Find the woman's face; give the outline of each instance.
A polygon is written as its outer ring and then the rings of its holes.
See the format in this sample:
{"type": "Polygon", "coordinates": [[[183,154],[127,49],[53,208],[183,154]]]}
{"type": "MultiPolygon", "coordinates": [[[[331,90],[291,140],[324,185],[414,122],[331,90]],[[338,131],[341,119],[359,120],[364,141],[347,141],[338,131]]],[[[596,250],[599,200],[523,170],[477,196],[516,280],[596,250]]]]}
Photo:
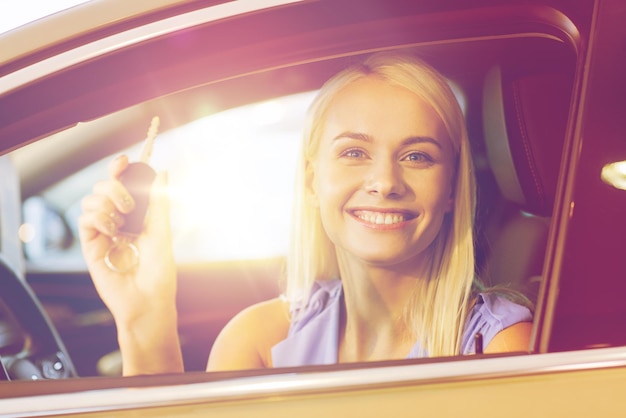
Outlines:
{"type": "Polygon", "coordinates": [[[378,79],[370,77],[353,82],[338,93],[328,109],[317,154],[307,168],[307,183],[314,202],[318,205],[326,232],[339,251],[343,251],[368,264],[386,266],[408,263],[414,267],[420,256],[435,238],[441,227],[445,214],[452,209],[452,181],[455,160],[452,145],[442,121],[432,107],[405,88],[390,85],[378,79]]]}

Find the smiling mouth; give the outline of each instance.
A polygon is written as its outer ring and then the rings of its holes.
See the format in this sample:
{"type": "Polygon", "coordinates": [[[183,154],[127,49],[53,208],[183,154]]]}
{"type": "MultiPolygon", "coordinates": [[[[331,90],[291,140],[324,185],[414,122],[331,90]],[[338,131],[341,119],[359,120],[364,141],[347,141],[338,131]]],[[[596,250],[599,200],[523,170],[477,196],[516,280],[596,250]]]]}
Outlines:
{"type": "Polygon", "coordinates": [[[390,225],[399,224],[412,219],[416,217],[405,213],[395,212],[379,212],[373,211],[359,210],[352,213],[357,217],[357,218],[365,222],[376,225],[390,225]]]}

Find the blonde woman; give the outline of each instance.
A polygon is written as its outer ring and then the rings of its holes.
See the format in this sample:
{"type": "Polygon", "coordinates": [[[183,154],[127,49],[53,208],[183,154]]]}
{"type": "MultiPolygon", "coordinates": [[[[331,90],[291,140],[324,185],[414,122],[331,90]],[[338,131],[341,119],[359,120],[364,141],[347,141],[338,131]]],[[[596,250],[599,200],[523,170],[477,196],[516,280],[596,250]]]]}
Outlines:
{"type": "MultiPolygon", "coordinates": [[[[310,109],[298,172],[292,244],[288,260],[287,289],[283,297],[252,306],[239,314],[224,328],[212,349],[206,370],[230,370],[470,354],[475,353],[475,335],[481,334],[485,352],[528,351],[532,318],[529,310],[493,293],[476,293],[472,287],[474,276],[473,222],[474,214],[474,181],[467,135],[461,110],[445,79],[425,63],[405,55],[377,54],[331,78],[323,87],[310,109]]],[[[82,245],[95,286],[115,317],[125,374],[181,371],[183,366],[176,328],[175,271],[167,222],[167,200],[153,192],[150,220],[137,242],[143,261],[131,274],[115,274],[103,264],[104,255],[130,207],[128,193],[116,179],[129,163],[121,157],[112,164],[112,181],[99,183],[85,200],[80,232],[82,245]]]]}

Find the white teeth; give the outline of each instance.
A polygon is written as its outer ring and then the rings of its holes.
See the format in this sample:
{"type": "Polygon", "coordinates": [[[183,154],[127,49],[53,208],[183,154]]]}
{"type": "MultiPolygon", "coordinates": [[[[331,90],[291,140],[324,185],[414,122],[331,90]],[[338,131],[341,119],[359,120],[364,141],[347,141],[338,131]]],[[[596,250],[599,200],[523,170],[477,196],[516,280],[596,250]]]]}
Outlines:
{"type": "Polygon", "coordinates": [[[384,213],[359,211],[357,214],[358,218],[366,222],[378,225],[387,225],[396,224],[404,221],[404,216],[401,214],[384,213]]]}

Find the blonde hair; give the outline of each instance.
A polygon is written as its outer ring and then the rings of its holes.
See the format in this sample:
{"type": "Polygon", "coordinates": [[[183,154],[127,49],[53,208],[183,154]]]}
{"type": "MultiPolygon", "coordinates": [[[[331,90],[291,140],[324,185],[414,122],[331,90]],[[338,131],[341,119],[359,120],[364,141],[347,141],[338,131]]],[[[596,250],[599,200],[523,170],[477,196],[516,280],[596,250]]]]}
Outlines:
{"type": "Polygon", "coordinates": [[[411,300],[406,309],[407,323],[423,349],[430,356],[459,355],[463,329],[469,307],[474,268],[473,230],[475,206],[475,184],[466,128],[462,111],[446,79],[430,66],[412,56],[384,53],[371,55],[363,62],[341,72],[326,82],[310,107],[304,131],[302,153],[297,171],[293,224],[290,252],[287,262],[287,282],[286,295],[289,301],[306,302],[314,281],[339,278],[339,269],[334,245],[325,233],[318,208],[309,203],[306,190],[306,165],[316,155],[326,114],[333,99],[343,88],[356,80],[367,77],[375,77],[390,84],[406,88],[431,105],[441,118],[453,144],[457,164],[453,180],[454,202],[452,211],[448,213],[440,231],[429,248],[432,254],[427,279],[417,281],[411,300]]]}

